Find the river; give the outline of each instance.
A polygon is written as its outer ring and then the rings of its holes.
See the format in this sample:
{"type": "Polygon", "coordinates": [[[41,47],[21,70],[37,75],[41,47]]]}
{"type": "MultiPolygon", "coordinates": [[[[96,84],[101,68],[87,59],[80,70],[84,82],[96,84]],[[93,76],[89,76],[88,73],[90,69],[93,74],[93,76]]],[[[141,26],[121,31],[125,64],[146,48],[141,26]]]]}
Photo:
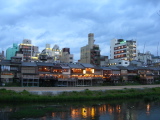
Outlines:
{"type": "Polygon", "coordinates": [[[12,103],[1,103],[0,106],[0,120],[159,120],[160,118],[160,101],[149,102],[145,102],[139,99],[140,100],[134,100],[118,101],[120,100],[114,101],[98,101],[78,102],[50,103],[26,103],[24,104],[20,103],[16,104],[12,103]]]}

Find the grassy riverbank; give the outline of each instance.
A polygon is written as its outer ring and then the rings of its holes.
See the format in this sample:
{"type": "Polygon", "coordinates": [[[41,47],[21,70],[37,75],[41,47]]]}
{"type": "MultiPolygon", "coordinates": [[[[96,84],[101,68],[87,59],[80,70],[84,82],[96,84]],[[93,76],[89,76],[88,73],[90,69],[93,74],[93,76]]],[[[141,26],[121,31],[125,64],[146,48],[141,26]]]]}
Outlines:
{"type": "Polygon", "coordinates": [[[60,94],[54,95],[49,94],[43,95],[36,95],[32,94],[25,90],[21,92],[16,92],[11,90],[1,89],[0,90],[0,101],[3,102],[51,102],[56,101],[54,102],[67,101],[79,101],[102,100],[109,100],[124,99],[141,98],[145,100],[151,101],[152,100],[158,100],[160,99],[159,94],[160,96],[160,87],[155,87],[157,88],[152,88],[134,89],[129,89],[115,90],[97,91],[93,91],[86,89],[83,91],[79,92],[75,91],[69,92],[64,92],[60,94]]]}

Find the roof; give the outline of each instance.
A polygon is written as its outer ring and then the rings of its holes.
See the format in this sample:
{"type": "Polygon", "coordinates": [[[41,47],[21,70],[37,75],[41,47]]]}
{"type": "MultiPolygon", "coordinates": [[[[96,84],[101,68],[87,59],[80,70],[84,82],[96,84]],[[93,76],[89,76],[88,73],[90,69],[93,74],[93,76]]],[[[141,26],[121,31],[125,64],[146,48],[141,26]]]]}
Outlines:
{"type": "Polygon", "coordinates": [[[151,70],[156,70],[154,71],[160,70],[160,68],[158,67],[150,67],[151,70]]]}
{"type": "Polygon", "coordinates": [[[82,65],[78,64],[69,64],[67,65],[71,68],[84,69],[84,67],[82,65]]]}
{"type": "Polygon", "coordinates": [[[11,63],[11,61],[9,60],[2,60],[0,63],[0,65],[10,65],[11,63]]]}
{"type": "Polygon", "coordinates": [[[117,68],[119,68],[121,70],[127,70],[129,68],[122,66],[117,66],[117,68]]]}
{"type": "Polygon", "coordinates": [[[70,67],[66,64],[60,64],[60,66],[64,69],[69,69],[70,67]]]}
{"type": "Polygon", "coordinates": [[[130,70],[137,70],[137,67],[133,66],[127,66],[127,69],[130,70]]]}
{"type": "Polygon", "coordinates": [[[54,67],[52,68],[57,69],[62,69],[61,65],[60,64],[56,64],[52,66],[54,67]]]}
{"type": "Polygon", "coordinates": [[[86,63],[80,63],[83,67],[88,68],[95,68],[92,64],[86,63]]]}
{"type": "Polygon", "coordinates": [[[111,70],[111,68],[109,67],[100,67],[104,70],[111,70]]]}
{"type": "Polygon", "coordinates": [[[38,65],[34,62],[22,62],[21,66],[36,66],[38,65]]]}
{"type": "Polygon", "coordinates": [[[120,70],[118,67],[114,66],[110,66],[111,70],[120,70]]]}
{"type": "Polygon", "coordinates": [[[98,66],[94,66],[94,68],[98,70],[102,70],[102,68],[98,66]]]}
{"type": "Polygon", "coordinates": [[[53,63],[50,63],[40,62],[35,63],[38,65],[36,66],[53,66],[53,63]]]}

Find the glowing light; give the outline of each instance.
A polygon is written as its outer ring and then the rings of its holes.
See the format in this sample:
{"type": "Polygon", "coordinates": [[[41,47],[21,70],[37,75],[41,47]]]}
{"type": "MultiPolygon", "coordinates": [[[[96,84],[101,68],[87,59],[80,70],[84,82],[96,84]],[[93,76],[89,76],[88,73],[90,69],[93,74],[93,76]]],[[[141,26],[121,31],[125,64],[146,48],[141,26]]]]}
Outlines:
{"type": "Polygon", "coordinates": [[[83,70],[83,74],[86,74],[86,70],[83,70]]]}

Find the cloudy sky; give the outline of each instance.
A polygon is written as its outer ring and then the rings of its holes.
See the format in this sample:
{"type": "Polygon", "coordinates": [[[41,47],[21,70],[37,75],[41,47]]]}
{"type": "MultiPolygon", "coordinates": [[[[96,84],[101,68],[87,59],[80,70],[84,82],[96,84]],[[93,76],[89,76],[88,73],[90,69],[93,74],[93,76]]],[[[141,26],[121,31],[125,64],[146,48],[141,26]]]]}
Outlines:
{"type": "MultiPolygon", "coordinates": [[[[51,44],[52,48],[56,43],[61,49],[65,47],[69,47],[72,54],[74,54],[74,59],[77,60],[80,58],[80,48],[88,44],[88,33],[94,33],[95,37],[95,44],[99,45],[101,50],[101,54],[109,56],[110,48],[110,43],[111,39],[116,38],[122,38],[126,40],[130,40],[132,39],[137,40],[138,45],[138,49],[141,52],[145,51],[149,51],[155,55],[157,55],[157,48],[159,47],[158,43],[160,40],[160,0],[0,0],[0,51],[4,50],[5,51],[8,47],[12,47],[12,43],[21,43],[23,39],[28,39],[32,40],[32,44],[39,47],[40,51],[45,48],[45,44],[51,44]],[[145,49],[143,48],[145,43],[145,49]]],[[[158,50],[158,54],[160,55],[160,50],[158,50]]]]}

